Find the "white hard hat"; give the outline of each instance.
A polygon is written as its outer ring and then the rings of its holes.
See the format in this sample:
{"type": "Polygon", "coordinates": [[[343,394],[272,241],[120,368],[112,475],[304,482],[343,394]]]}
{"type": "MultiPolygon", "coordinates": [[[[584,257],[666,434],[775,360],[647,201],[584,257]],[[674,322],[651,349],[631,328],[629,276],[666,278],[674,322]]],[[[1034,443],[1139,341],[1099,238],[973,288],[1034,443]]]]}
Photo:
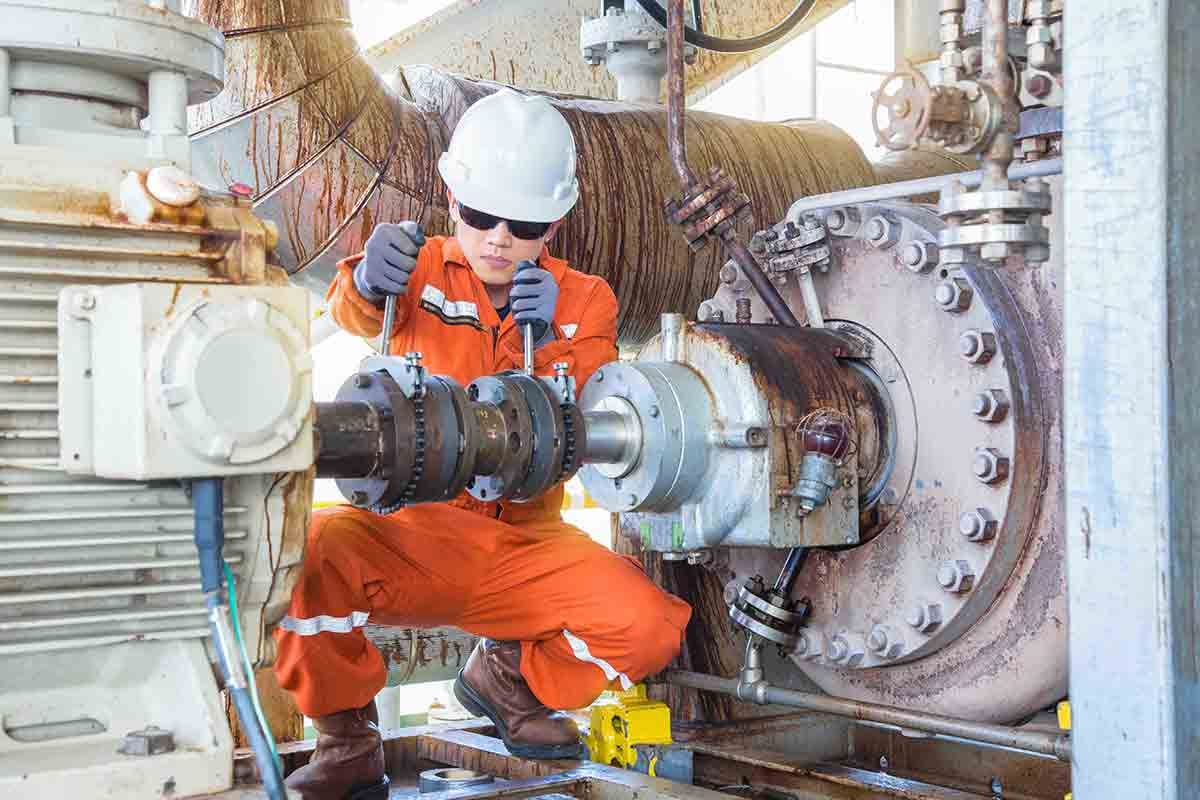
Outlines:
{"type": "Polygon", "coordinates": [[[473,209],[511,220],[538,222],[552,222],[561,219],[576,203],[579,191],[575,173],[576,151],[573,135],[563,116],[543,97],[522,95],[506,87],[476,102],[463,115],[453,133],[448,151],[438,160],[439,171],[457,201],[473,209]]]}

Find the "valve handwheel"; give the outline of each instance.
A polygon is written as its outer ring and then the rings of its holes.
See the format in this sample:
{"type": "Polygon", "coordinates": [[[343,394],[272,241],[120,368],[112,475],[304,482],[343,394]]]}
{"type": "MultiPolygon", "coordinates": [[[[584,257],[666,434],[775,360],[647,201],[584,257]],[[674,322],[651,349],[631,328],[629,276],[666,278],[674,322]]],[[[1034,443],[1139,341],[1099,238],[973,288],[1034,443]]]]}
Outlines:
{"type": "Polygon", "coordinates": [[[927,79],[918,71],[910,67],[887,76],[877,91],[871,93],[874,100],[871,117],[878,144],[890,150],[901,151],[914,147],[925,133],[930,120],[932,91],[927,79]],[[881,127],[879,115],[880,110],[886,110],[888,117],[886,127],[881,127]]]}

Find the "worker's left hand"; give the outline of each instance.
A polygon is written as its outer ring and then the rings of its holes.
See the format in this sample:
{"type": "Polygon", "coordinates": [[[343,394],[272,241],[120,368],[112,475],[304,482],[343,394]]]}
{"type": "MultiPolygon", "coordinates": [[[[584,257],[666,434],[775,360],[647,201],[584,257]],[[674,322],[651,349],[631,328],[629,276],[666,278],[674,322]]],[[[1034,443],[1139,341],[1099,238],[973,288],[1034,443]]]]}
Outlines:
{"type": "Polygon", "coordinates": [[[558,285],[553,275],[548,271],[539,267],[533,261],[523,261],[518,265],[510,295],[511,311],[517,324],[532,324],[535,342],[539,347],[553,338],[552,326],[559,292],[558,285]]]}

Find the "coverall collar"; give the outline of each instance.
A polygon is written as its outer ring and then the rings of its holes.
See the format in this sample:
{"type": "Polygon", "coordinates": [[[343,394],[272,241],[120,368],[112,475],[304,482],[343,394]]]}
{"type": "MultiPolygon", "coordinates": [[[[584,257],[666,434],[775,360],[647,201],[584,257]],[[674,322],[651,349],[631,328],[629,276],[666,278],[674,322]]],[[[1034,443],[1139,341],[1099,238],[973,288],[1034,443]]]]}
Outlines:
{"type": "MultiPolygon", "coordinates": [[[[476,285],[477,296],[488,297],[485,286],[471,267],[460,244],[455,237],[451,236],[445,240],[442,251],[445,264],[467,270],[476,285]]],[[[538,259],[539,266],[551,273],[557,283],[561,286],[562,282],[567,270],[567,262],[550,255],[547,247],[544,245],[538,259]]],[[[510,313],[503,321],[499,321],[499,333],[502,334],[515,324],[514,316],[510,313]]],[[[488,307],[495,316],[495,311],[489,300],[488,307]]]]}

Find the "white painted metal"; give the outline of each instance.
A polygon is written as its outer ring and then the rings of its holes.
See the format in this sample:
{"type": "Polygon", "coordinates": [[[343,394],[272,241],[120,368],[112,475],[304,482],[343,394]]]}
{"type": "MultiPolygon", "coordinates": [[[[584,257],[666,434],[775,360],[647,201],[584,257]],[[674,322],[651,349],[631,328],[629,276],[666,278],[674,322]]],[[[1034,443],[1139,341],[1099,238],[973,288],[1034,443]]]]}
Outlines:
{"type": "Polygon", "coordinates": [[[1200,796],[1200,750],[1196,740],[1200,701],[1197,648],[1196,441],[1200,440],[1197,398],[1200,351],[1196,347],[1198,251],[1194,228],[1200,195],[1196,168],[1197,54],[1188,39],[1200,24],[1196,3],[1140,0],[1094,0],[1066,4],[1066,93],[1064,146],[1066,166],[1066,347],[1065,379],[1068,560],[1070,595],[1070,673],[1073,726],[1073,789],[1075,797],[1175,800],[1200,796]]]}
{"type": "MultiPolygon", "coordinates": [[[[203,348],[148,357],[136,336],[103,337],[86,345],[93,371],[70,376],[87,382],[120,353],[130,354],[127,384],[91,403],[92,390],[69,392],[59,404],[59,379],[74,362],[61,356],[56,299],[68,288],[82,283],[104,297],[138,294],[127,282],[143,285],[140,296],[169,302],[124,308],[126,332],[151,331],[146,340],[170,340],[169,318],[187,319],[201,291],[228,303],[241,297],[255,345],[233,354],[234,371],[243,381],[285,349],[290,364],[307,364],[307,293],[294,288],[228,285],[226,253],[203,214],[186,216],[193,223],[136,225],[118,215],[120,181],[166,163],[188,168],[185,106],[219,92],[224,67],[222,35],[178,13],[178,0],[0,0],[0,726],[0,797],[157,798],[219,792],[231,784],[232,743],[204,640],[208,632],[194,544],[190,501],[178,480],[123,482],[70,476],[60,468],[60,426],[87,419],[101,427],[99,464],[131,453],[134,431],[115,429],[116,411],[169,367],[199,372],[209,394],[220,393],[230,374],[204,366],[203,348]],[[172,731],[178,749],[172,754],[135,759],[117,754],[120,737],[153,724],[172,731]],[[284,324],[255,312],[282,308],[284,324]],[[289,342],[272,350],[274,334],[289,342]]],[[[242,628],[252,660],[271,656],[264,618],[286,601],[287,571],[301,555],[285,539],[285,493],[303,509],[307,481],[274,470],[309,466],[308,373],[298,370],[264,389],[272,428],[298,416],[284,452],[292,461],[269,462],[226,481],[226,560],[237,577],[242,628]]],[[[225,424],[235,427],[264,419],[227,404],[225,424]]]]}
{"type": "Polygon", "coordinates": [[[127,284],[105,288],[73,287],[64,291],[59,305],[62,424],[62,466],[70,473],[139,480],[170,477],[193,477],[306,470],[312,463],[311,406],[311,359],[307,352],[308,291],[297,287],[187,286],[160,284],[127,284]]]}

